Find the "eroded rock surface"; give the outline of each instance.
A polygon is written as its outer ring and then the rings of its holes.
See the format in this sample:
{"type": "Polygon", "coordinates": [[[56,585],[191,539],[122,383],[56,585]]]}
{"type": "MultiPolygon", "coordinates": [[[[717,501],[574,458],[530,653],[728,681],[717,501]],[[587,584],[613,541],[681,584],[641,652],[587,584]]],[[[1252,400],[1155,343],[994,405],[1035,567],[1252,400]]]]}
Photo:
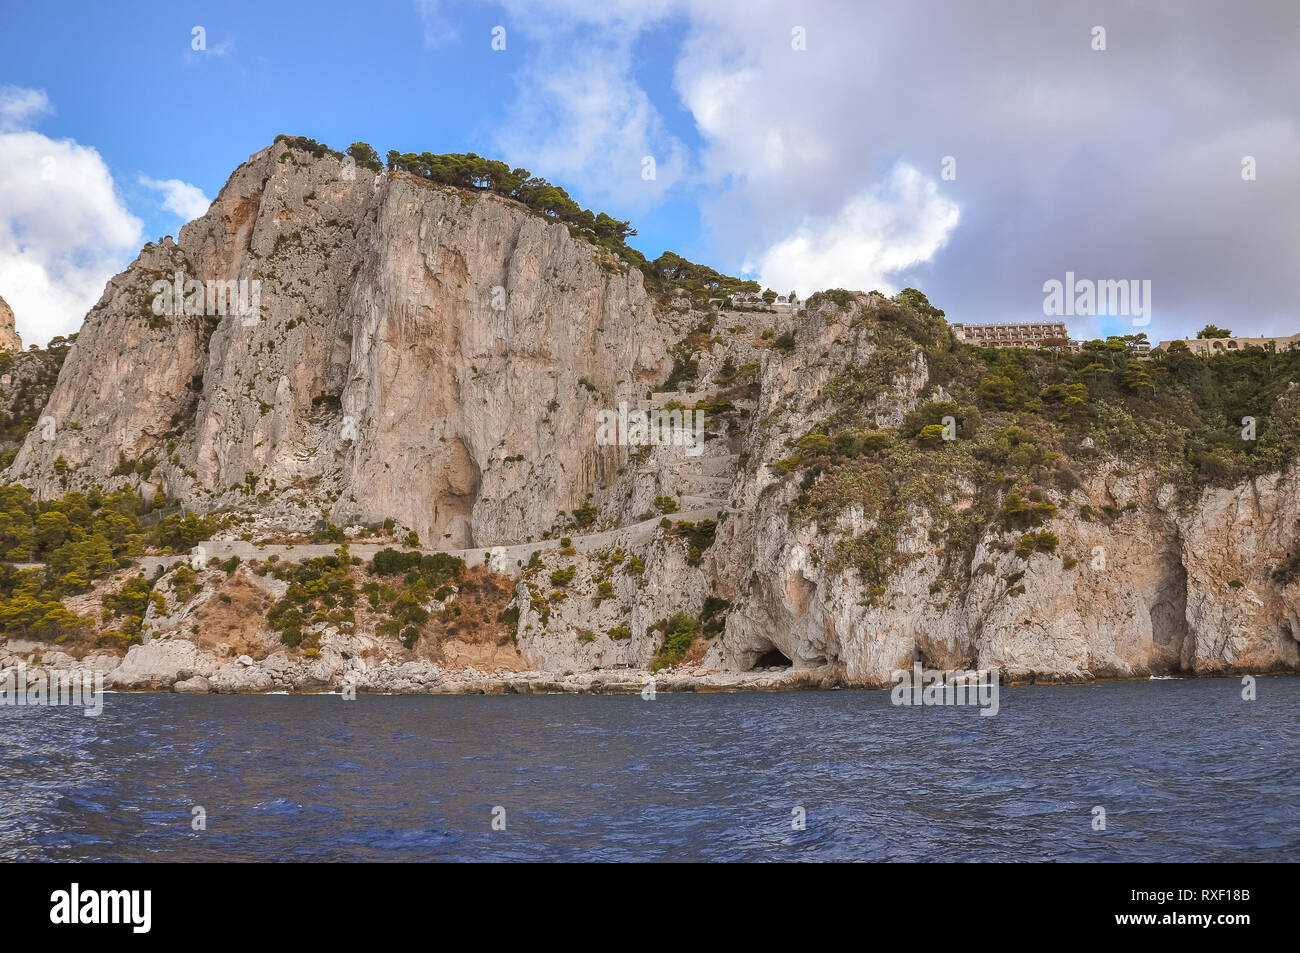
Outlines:
{"type": "MultiPolygon", "coordinates": [[[[890,481],[812,512],[823,474],[800,466],[798,450],[856,386],[855,426],[886,441],[920,403],[949,400],[921,347],[895,347],[879,328],[899,316],[881,296],[843,293],[784,311],[703,309],[680,296],[649,296],[640,271],[505,198],[432,185],[406,173],[377,173],[275,144],[241,165],[207,213],[171,240],[147,246],[90,313],[43,412],[58,423],[52,440],[32,431],[8,472],[44,497],[123,482],[203,510],[232,509],[290,528],[391,522],[417,533],[425,551],[453,551],[505,581],[511,611],[500,632],[405,648],[370,621],[312,624],[313,657],[281,643],[263,613],[287,588],[242,568],[225,583],[211,573],[195,593],[180,594],[163,578],[166,612],[149,611],[148,640],[111,663],[92,653],[114,687],[186,691],[463,691],[640,690],[657,664],[661,689],[884,684],[916,660],[935,668],[994,668],[1019,681],[1300,670],[1298,581],[1277,570],[1300,541],[1300,470],[1289,460],[1281,472],[1189,493],[1141,461],[1081,450],[1076,479],[1041,495],[1051,547],[1017,552],[1017,531],[983,524],[957,546],[961,520],[990,490],[926,457],[931,485],[883,528],[877,498],[895,492],[890,481]],[[709,440],[698,456],[676,447],[600,446],[595,439],[597,410],[707,406],[709,440]],[[258,281],[257,314],[157,314],[155,282],[258,281]],[[698,637],[683,657],[664,660],[665,631],[679,615],[699,622],[698,637]],[[238,583],[236,618],[218,622],[214,594],[238,583]],[[664,389],[686,340],[693,372],[664,389]]],[[[278,548],[276,558],[302,559],[310,549],[278,548]]],[[[72,656],[45,652],[45,664],[78,664],[72,656]]],[[[443,613],[456,594],[424,607],[443,613]]]]}

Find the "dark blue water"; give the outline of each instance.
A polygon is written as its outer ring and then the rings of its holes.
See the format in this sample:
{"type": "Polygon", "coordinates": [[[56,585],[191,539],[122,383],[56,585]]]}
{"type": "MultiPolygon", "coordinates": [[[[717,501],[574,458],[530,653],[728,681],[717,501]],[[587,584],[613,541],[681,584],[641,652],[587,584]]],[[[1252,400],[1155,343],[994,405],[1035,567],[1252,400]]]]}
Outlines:
{"type": "Polygon", "coordinates": [[[982,718],[976,708],[895,708],[881,691],[635,696],[415,696],[393,697],[109,695],[99,719],[68,709],[0,708],[0,858],[170,860],[674,859],[831,860],[1300,860],[1300,678],[1259,679],[1257,701],[1242,701],[1238,680],[1218,679],[1002,689],[1000,714],[982,718]],[[192,807],[206,810],[207,830],[191,831],[192,807]],[[1093,806],[1106,808],[1107,830],[1092,830],[1093,806]],[[506,831],[491,830],[492,811],[505,808],[506,831]],[[791,828],[796,806],[807,812],[806,831],[791,828]]]}

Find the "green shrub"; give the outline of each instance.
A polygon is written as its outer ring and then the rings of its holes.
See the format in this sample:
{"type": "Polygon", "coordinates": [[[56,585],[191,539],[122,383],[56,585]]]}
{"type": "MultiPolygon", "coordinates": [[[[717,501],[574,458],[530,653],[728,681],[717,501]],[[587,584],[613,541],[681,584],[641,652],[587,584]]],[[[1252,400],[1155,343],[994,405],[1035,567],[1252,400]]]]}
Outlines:
{"type": "Polygon", "coordinates": [[[945,426],[938,424],[930,424],[923,427],[917,437],[918,441],[931,446],[937,446],[942,444],[944,440],[945,426]]]}
{"type": "Polygon", "coordinates": [[[725,616],[732,606],[730,602],[710,595],[705,601],[701,614],[702,629],[706,637],[722,632],[725,626],[725,616]]]}
{"type": "Polygon", "coordinates": [[[679,612],[668,619],[655,624],[654,628],[664,633],[664,639],[650,666],[652,671],[658,671],[663,668],[677,664],[682,659],[693,643],[700,627],[699,621],[688,614],[679,612]]]}
{"type": "Polygon", "coordinates": [[[793,353],[796,347],[796,342],[792,332],[786,332],[779,336],[772,342],[771,349],[786,355],[793,353]]]}
{"type": "Polygon", "coordinates": [[[1026,559],[1035,551],[1036,539],[1035,534],[1029,533],[1022,536],[1017,542],[1015,548],[1015,553],[1019,558],[1026,559]]]}

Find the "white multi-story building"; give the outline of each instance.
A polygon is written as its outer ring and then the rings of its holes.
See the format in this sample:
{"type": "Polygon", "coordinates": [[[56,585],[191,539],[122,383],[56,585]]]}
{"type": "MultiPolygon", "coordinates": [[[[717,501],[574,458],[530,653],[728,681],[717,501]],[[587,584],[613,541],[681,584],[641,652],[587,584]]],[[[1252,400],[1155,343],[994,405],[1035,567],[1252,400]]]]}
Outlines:
{"type": "Polygon", "coordinates": [[[957,340],[977,346],[990,347],[1034,348],[1043,347],[1065,348],[1071,346],[1067,328],[1064,322],[1044,322],[975,324],[953,323],[949,325],[957,340]]]}

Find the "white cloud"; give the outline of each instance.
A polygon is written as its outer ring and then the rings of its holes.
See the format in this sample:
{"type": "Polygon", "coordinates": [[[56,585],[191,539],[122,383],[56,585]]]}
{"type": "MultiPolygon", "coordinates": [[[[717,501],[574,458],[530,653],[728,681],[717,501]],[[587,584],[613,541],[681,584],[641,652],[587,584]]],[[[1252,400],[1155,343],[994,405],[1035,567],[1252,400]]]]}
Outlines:
{"type": "Polygon", "coordinates": [[[792,289],[804,294],[832,287],[867,290],[877,289],[890,294],[900,290],[894,276],[929,260],[946,242],[959,220],[959,206],[939,194],[937,183],[901,161],[895,165],[888,179],[851,198],[836,215],[817,222],[806,222],[791,235],[769,247],[757,265],[747,263],[745,271],[757,271],[762,284],[784,292],[792,289]]]}
{"type": "Polygon", "coordinates": [[[639,33],[671,12],[672,4],[650,0],[607,0],[599,4],[561,0],[539,5],[531,0],[506,0],[508,36],[522,39],[511,43],[503,55],[526,57],[516,73],[517,94],[496,128],[495,145],[506,159],[566,187],[582,202],[599,210],[629,214],[652,206],[685,175],[688,153],[681,141],[667,130],[663,117],[633,75],[633,45],[639,33]]]}
{"type": "MultiPolygon", "coordinates": [[[[533,35],[555,37],[568,34],[576,27],[582,28],[582,43],[599,43],[631,38],[635,34],[663,21],[667,16],[681,12],[686,4],[681,0],[603,0],[599,3],[582,0],[500,0],[508,15],[507,22],[516,24],[533,35]]],[[[417,0],[417,4],[434,3],[438,0],[417,0]]]]}
{"type": "Polygon", "coordinates": [[[42,90],[27,89],[11,85],[0,87],[0,131],[10,131],[27,127],[35,117],[52,111],[52,107],[46,93],[42,90]]]}
{"type": "MultiPolygon", "coordinates": [[[[414,7],[423,25],[425,46],[434,47],[459,40],[459,33],[442,10],[440,0],[414,0],[414,7]]],[[[485,46],[489,41],[484,39],[485,46]]]]}
{"type": "Polygon", "coordinates": [[[212,201],[198,187],[178,179],[158,180],[143,175],[138,178],[140,183],[150,188],[163,192],[164,196],[162,207],[175,213],[187,222],[199,217],[206,213],[212,201]]]}
{"type": "Polygon", "coordinates": [[[682,176],[687,155],[680,141],[665,133],[661,117],[644,92],[628,76],[625,65],[605,53],[590,50],[561,67],[530,70],[520,85],[521,93],[497,137],[497,145],[510,162],[525,165],[536,174],[567,185],[588,204],[609,205],[633,211],[651,206],[682,176]]]}
{"type": "MultiPolygon", "coordinates": [[[[109,170],[97,151],[67,139],[57,141],[32,130],[0,131],[0,293],[14,310],[19,331],[28,343],[43,343],[53,336],[78,331],[86,313],[100,297],[108,280],[125,266],[142,243],[142,223],[127,210],[120,199],[109,170]]],[[[31,90],[0,93],[0,115],[29,119],[43,110],[14,104],[48,101],[31,97],[31,90]]]]}
{"type": "Polygon", "coordinates": [[[727,271],[753,261],[766,279],[806,292],[822,284],[920,284],[954,319],[990,320],[1041,315],[1042,282],[1068,271],[1107,279],[1152,279],[1157,303],[1151,336],[1170,336],[1238,312],[1243,329],[1295,329],[1290,277],[1300,228],[1300,128],[1294,98],[1300,67],[1287,44],[1300,17],[1293,0],[1256,0],[1252,16],[1226,17],[1216,0],[1183,0],[1176,23],[1149,5],[1119,5],[1109,16],[1110,52],[1092,51],[1089,30],[1068,6],[1021,0],[946,6],[941,14],[908,0],[861,4],[814,0],[795,5],[774,0],[505,0],[508,23],[528,40],[509,49],[525,58],[517,105],[503,114],[501,139],[538,174],[557,177],[576,192],[598,191],[607,210],[627,217],[664,194],[627,181],[630,161],[678,131],[662,119],[680,106],[689,111],[700,144],[672,151],[675,169],[697,198],[709,247],[693,255],[727,271]],[[945,155],[955,157],[958,178],[938,183],[945,199],[960,206],[960,225],[945,230],[943,206],[920,192],[897,192],[898,162],[937,179],[945,155]],[[647,93],[640,79],[658,80],[669,61],[678,102],[647,93]],[[1239,165],[1246,154],[1259,158],[1259,181],[1243,182],[1239,165]],[[804,48],[791,43],[793,28],[803,28],[804,48]]]}

